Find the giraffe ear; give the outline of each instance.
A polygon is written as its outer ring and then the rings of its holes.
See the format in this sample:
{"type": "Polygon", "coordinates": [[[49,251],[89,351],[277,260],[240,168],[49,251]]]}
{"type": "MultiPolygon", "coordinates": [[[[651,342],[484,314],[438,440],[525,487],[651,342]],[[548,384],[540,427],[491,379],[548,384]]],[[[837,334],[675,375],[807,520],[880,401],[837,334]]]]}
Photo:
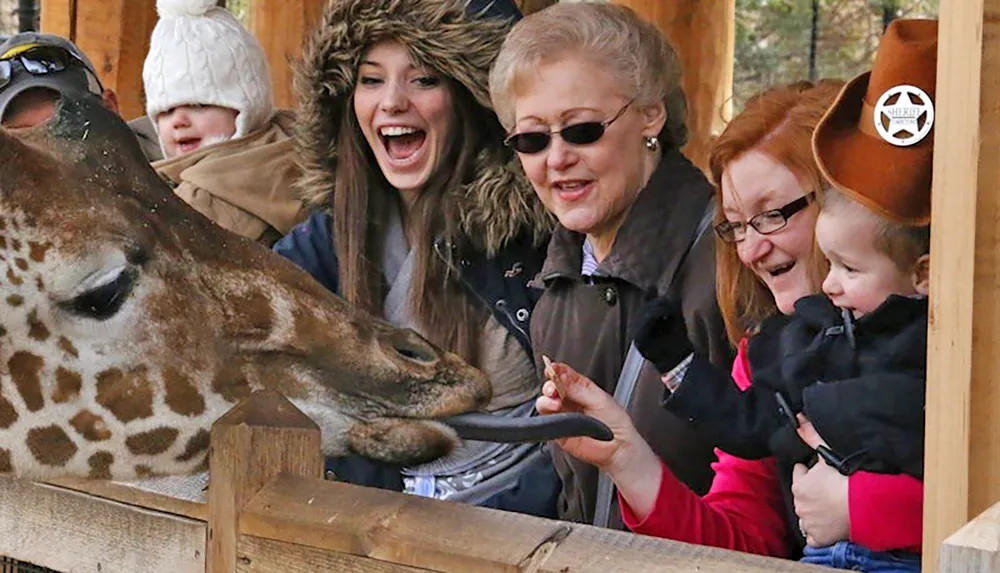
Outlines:
{"type": "Polygon", "coordinates": [[[99,99],[94,97],[65,94],[60,97],[55,116],[45,124],[48,137],[59,144],[44,147],[58,154],[67,153],[95,166],[115,164],[124,165],[148,165],[135,135],[121,117],[116,113],[104,107],[99,99]]]}

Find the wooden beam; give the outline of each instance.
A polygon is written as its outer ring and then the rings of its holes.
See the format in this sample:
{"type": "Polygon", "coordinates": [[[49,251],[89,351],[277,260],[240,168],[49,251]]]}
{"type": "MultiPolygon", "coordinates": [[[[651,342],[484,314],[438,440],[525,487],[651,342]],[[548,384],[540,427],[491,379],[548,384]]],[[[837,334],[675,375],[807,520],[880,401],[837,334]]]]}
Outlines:
{"type": "Polygon", "coordinates": [[[685,155],[701,168],[707,168],[707,156],[712,144],[730,118],[735,34],[735,0],[612,0],[617,4],[628,6],[657,25],[678,51],[684,72],[683,83],[688,100],[688,125],[690,133],[689,141],[684,150],[685,155]]]}
{"type": "Polygon", "coordinates": [[[272,76],[275,101],[275,105],[282,108],[290,108],[295,106],[295,98],[292,85],[293,77],[291,62],[300,56],[303,42],[320,19],[324,2],[320,0],[249,0],[249,28],[261,44],[268,58],[272,76]]]}
{"type": "Polygon", "coordinates": [[[204,522],[162,513],[126,503],[104,499],[76,491],[3,477],[0,483],[0,555],[60,571],[126,571],[130,572],[149,571],[179,573],[204,573],[206,535],[204,522]]]}
{"type": "Polygon", "coordinates": [[[96,67],[98,75],[105,88],[113,89],[117,94],[122,118],[131,119],[145,114],[142,75],[142,67],[149,48],[150,36],[157,20],[154,0],[103,0],[99,2],[89,1],[77,1],[75,18],[75,42],[96,67]]]}
{"type": "Polygon", "coordinates": [[[924,571],[935,571],[941,542],[1000,498],[1000,367],[996,352],[1000,346],[1000,235],[996,224],[1000,216],[1000,69],[1000,0],[945,0],[941,2],[935,128],[934,180],[932,201],[931,280],[928,366],[924,525],[924,571]]]}
{"type": "Polygon", "coordinates": [[[320,430],[312,421],[280,394],[274,391],[255,392],[213,424],[211,437],[209,503],[207,573],[236,573],[238,521],[245,504],[265,485],[281,473],[318,478],[322,476],[323,462],[320,452],[320,430]]]}
{"type": "Polygon", "coordinates": [[[993,573],[1000,570],[1000,504],[996,504],[945,540],[941,548],[940,563],[940,573],[993,573]]]}
{"type": "Polygon", "coordinates": [[[75,21],[77,0],[41,0],[40,7],[40,28],[42,32],[61,36],[75,41],[75,21]]]}

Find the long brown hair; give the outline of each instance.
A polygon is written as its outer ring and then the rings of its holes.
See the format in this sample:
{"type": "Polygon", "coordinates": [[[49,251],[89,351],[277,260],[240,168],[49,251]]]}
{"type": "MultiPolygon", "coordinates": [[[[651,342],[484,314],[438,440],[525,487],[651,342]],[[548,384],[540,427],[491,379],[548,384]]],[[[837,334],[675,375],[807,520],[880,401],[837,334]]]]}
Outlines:
{"type": "Polygon", "coordinates": [[[470,364],[478,365],[481,330],[487,315],[485,310],[465,289],[453,271],[458,262],[452,258],[470,243],[459,231],[458,200],[445,200],[458,193],[474,176],[476,159],[494,141],[498,147],[503,138],[503,131],[494,115],[477,103],[465,87],[443,75],[451,92],[455,119],[445,152],[426,186],[409,210],[404,209],[398,192],[387,181],[362,133],[354,110],[352,97],[345,97],[337,145],[338,159],[333,199],[334,239],[338,255],[340,289],[345,299],[377,316],[383,316],[382,304],[388,288],[380,267],[390,211],[395,207],[404,219],[411,247],[417,251],[409,302],[410,308],[424,335],[435,344],[458,354],[470,364]],[[450,247],[435,253],[434,242],[439,238],[450,247]]]}
{"type": "MultiPolygon", "coordinates": [[[[724,173],[729,164],[753,149],[764,153],[790,170],[805,188],[821,197],[823,189],[822,177],[812,153],[811,138],[815,127],[835,98],[844,83],[834,80],[824,80],[815,84],[804,82],[770,88],[748,101],[743,112],[732,120],[714,144],[709,157],[709,168],[717,202],[716,223],[724,221],[722,187],[724,173]]],[[[747,334],[747,330],[778,310],[771,292],[755,273],[739,260],[735,243],[726,243],[716,236],[716,285],[718,302],[730,341],[735,345],[747,334]]],[[[814,242],[809,275],[817,289],[826,271],[826,261],[814,242]]]]}

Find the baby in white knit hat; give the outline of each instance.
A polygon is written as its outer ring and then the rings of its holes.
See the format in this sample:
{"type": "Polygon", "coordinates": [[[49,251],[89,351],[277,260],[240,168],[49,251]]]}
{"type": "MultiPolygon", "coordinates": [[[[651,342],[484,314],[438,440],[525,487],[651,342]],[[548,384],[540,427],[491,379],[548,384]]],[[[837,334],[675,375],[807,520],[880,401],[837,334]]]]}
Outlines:
{"type": "Polygon", "coordinates": [[[258,42],[229,11],[216,6],[216,0],[157,0],[158,22],[153,31],[143,71],[147,115],[154,124],[165,159],[151,165],[174,185],[174,192],[195,209],[230,231],[270,245],[284,234],[306,214],[292,186],[299,173],[292,156],[291,131],[292,113],[275,109],[266,55],[258,42]]]}

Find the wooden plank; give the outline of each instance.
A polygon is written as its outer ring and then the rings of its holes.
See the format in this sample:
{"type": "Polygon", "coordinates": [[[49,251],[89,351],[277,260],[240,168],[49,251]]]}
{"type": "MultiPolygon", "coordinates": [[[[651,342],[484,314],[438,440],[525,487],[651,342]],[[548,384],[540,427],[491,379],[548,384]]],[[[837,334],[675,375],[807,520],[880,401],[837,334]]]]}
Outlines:
{"type": "Polygon", "coordinates": [[[251,536],[240,536],[238,547],[237,573],[312,573],[320,571],[335,571],[339,573],[425,573],[429,570],[409,567],[343,553],[330,552],[292,543],[269,540],[251,536]]]}
{"type": "Polygon", "coordinates": [[[935,132],[934,183],[932,197],[931,280],[928,371],[924,524],[924,571],[934,571],[941,542],[1000,498],[1000,415],[1000,363],[995,356],[1000,344],[1000,236],[996,227],[1000,216],[1000,42],[1000,0],[948,0],[941,3],[935,132]]]}
{"type": "Polygon", "coordinates": [[[293,74],[290,62],[300,56],[303,41],[319,21],[322,13],[323,0],[249,0],[249,28],[261,44],[268,58],[271,71],[276,107],[289,108],[294,107],[293,74]]]}
{"type": "Polygon", "coordinates": [[[263,488],[247,505],[240,519],[240,535],[311,546],[315,549],[350,554],[396,564],[442,572],[476,572],[565,571],[604,573],[639,570],[657,572],[699,571],[703,573],[784,571],[821,572],[825,569],[784,561],[567,523],[320,480],[283,475],[263,488]]]}
{"type": "Polygon", "coordinates": [[[941,548],[940,565],[940,573],[993,573],[1000,570],[1000,504],[996,504],[945,540],[941,548]]]}
{"type": "Polygon", "coordinates": [[[51,480],[47,483],[63,488],[130,505],[142,507],[162,513],[167,513],[184,517],[195,520],[207,521],[208,515],[208,505],[146,491],[124,484],[103,480],[94,480],[67,477],[51,480]]]}
{"type": "Polygon", "coordinates": [[[77,0],[41,0],[40,7],[40,28],[42,32],[61,36],[71,40],[75,39],[74,27],[76,6],[77,0]]]}
{"type": "Polygon", "coordinates": [[[657,25],[668,38],[679,54],[683,72],[683,83],[688,101],[688,113],[689,141],[683,150],[689,159],[703,169],[707,168],[707,156],[715,139],[721,132],[732,115],[731,103],[735,33],[735,0],[612,0],[617,4],[628,6],[657,25]]]}
{"type": "Polygon", "coordinates": [[[131,119],[145,114],[142,77],[142,67],[149,48],[150,36],[157,20],[154,0],[103,0],[99,2],[87,1],[78,2],[75,23],[76,43],[93,63],[105,88],[113,89],[117,93],[121,115],[126,119],[131,119]]]}
{"type": "Polygon", "coordinates": [[[205,558],[206,528],[204,523],[94,497],[90,495],[47,485],[2,478],[0,485],[0,554],[62,572],[127,571],[161,571],[175,573],[205,573],[205,558]]]}
{"type": "Polygon", "coordinates": [[[311,420],[282,395],[274,391],[261,391],[255,393],[232,409],[213,424],[211,435],[208,540],[207,573],[233,573],[236,569],[238,520],[244,506],[264,485],[283,472],[318,478],[322,475],[323,465],[320,450],[320,430],[311,420]]]}

